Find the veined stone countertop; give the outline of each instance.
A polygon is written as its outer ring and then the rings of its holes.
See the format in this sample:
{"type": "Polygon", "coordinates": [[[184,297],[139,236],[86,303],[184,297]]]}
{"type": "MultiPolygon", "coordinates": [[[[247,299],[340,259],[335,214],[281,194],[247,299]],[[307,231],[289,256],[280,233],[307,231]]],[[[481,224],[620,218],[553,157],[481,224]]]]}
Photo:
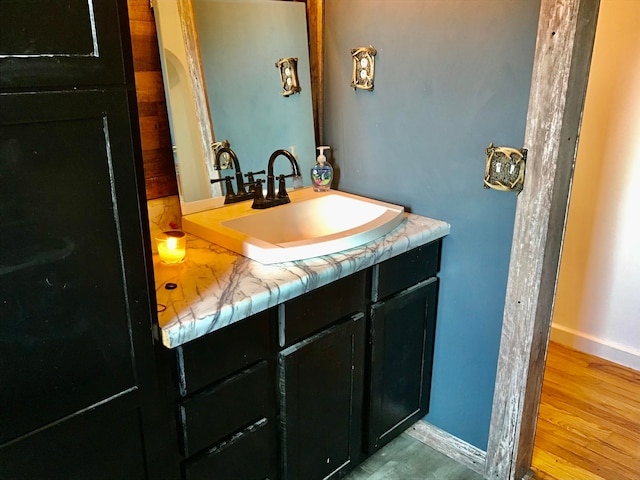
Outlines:
{"type": "Polygon", "coordinates": [[[364,245],[336,253],[305,260],[264,265],[195,236],[188,235],[186,261],[177,265],[165,265],[160,263],[158,255],[154,254],[155,282],[159,322],[163,345],[173,348],[334,281],[447,235],[450,229],[449,223],[412,214],[406,214],[403,222],[390,233],[364,245]],[[164,287],[168,283],[174,283],[178,287],[170,291],[164,287]]]}

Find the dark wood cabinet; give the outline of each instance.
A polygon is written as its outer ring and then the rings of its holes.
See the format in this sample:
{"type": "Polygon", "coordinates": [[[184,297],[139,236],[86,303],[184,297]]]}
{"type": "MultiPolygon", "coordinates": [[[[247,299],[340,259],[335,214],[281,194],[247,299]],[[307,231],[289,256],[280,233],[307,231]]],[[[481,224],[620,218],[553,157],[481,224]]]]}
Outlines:
{"type": "Polygon", "coordinates": [[[152,334],[152,276],[136,111],[125,1],[85,2],[23,2],[7,0],[0,4],[0,176],[2,180],[0,211],[0,370],[0,476],[9,479],[56,478],[157,478],[169,432],[158,423],[161,414],[156,407],[158,390],[152,334]]]}
{"type": "Polygon", "coordinates": [[[224,328],[212,334],[166,352],[176,372],[172,407],[176,413],[182,475],[186,480],[207,479],[233,479],[260,480],[277,478],[277,421],[275,368],[277,345],[274,311],[266,311],[224,328]]]}
{"type": "Polygon", "coordinates": [[[371,308],[371,338],[369,409],[369,416],[367,424],[367,453],[373,453],[427,414],[430,389],[436,314],[438,278],[432,278],[408,289],[385,301],[374,304],[371,308]]]}
{"type": "Polygon", "coordinates": [[[286,347],[278,355],[278,374],[280,421],[281,467],[282,479],[302,479],[309,480],[340,477],[359,463],[361,455],[366,326],[366,309],[368,304],[369,270],[364,270],[317,289],[287,302],[279,308],[280,345],[286,347]]]}
{"type": "Polygon", "coordinates": [[[277,306],[170,351],[166,350],[175,370],[173,407],[175,411],[183,479],[257,479],[310,480],[343,477],[363,460],[427,413],[429,399],[437,300],[440,244],[438,240],[309,292],[277,306]]]}
{"type": "Polygon", "coordinates": [[[428,413],[436,319],[439,280],[436,276],[439,266],[441,241],[435,241],[379,264],[373,268],[372,297],[376,301],[370,308],[368,413],[366,425],[366,452],[370,455],[428,413]]]}
{"type": "Polygon", "coordinates": [[[365,317],[363,313],[358,313],[280,352],[279,363],[280,409],[282,456],[282,478],[290,480],[297,479],[313,480],[337,477],[344,471],[351,470],[359,461],[360,455],[364,359],[365,333],[365,317]]]}

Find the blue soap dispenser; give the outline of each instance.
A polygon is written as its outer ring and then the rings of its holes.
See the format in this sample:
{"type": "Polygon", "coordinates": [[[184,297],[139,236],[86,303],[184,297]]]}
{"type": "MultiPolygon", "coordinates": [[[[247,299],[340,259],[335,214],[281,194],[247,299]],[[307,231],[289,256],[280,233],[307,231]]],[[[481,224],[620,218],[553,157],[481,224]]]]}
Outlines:
{"type": "Polygon", "coordinates": [[[322,192],[330,190],[333,177],[333,167],[328,163],[324,154],[325,150],[331,148],[328,146],[321,146],[317,147],[319,154],[317,157],[317,163],[311,168],[311,181],[314,191],[318,192],[322,192]]]}

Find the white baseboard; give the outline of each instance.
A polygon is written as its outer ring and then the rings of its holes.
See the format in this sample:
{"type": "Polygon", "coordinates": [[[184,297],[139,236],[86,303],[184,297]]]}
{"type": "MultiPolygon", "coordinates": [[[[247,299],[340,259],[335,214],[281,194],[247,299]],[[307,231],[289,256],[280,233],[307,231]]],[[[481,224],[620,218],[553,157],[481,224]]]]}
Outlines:
{"type": "Polygon", "coordinates": [[[587,334],[564,326],[553,322],[550,336],[551,340],[578,350],[636,370],[640,371],[640,351],[636,349],[587,334]]]}
{"type": "Polygon", "coordinates": [[[422,419],[405,431],[407,434],[463,465],[477,473],[483,476],[486,460],[486,452],[462,440],[455,436],[428,423],[423,420],[422,419]]]}

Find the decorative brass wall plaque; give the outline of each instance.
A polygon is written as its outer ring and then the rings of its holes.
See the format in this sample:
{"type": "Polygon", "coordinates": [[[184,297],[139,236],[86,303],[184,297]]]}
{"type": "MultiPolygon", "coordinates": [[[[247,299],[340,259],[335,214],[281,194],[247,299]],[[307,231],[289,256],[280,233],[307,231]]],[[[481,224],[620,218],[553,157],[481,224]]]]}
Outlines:
{"type": "Polygon", "coordinates": [[[294,57],[289,57],[278,60],[275,65],[276,65],[280,72],[282,87],[282,95],[286,97],[301,92],[301,88],[299,84],[297,69],[298,58],[294,57]]]}
{"type": "Polygon", "coordinates": [[[484,183],[484,188],[491,188],[503,191],[514,191],[518,193],[522,191],[526,165],[527,149],[517,149],[509,147],[494,147],[492,142],[485,151],[487,156],[484,183]]]}
{"type": "Polygon", "coordinates": [[[372,46],[367,47],[362,47],[351,50],[353,65],[352,79],[351,86],[355,89],[355,88],[373,91],[374,87],[374,74],[376,49],[372,46]]]}

